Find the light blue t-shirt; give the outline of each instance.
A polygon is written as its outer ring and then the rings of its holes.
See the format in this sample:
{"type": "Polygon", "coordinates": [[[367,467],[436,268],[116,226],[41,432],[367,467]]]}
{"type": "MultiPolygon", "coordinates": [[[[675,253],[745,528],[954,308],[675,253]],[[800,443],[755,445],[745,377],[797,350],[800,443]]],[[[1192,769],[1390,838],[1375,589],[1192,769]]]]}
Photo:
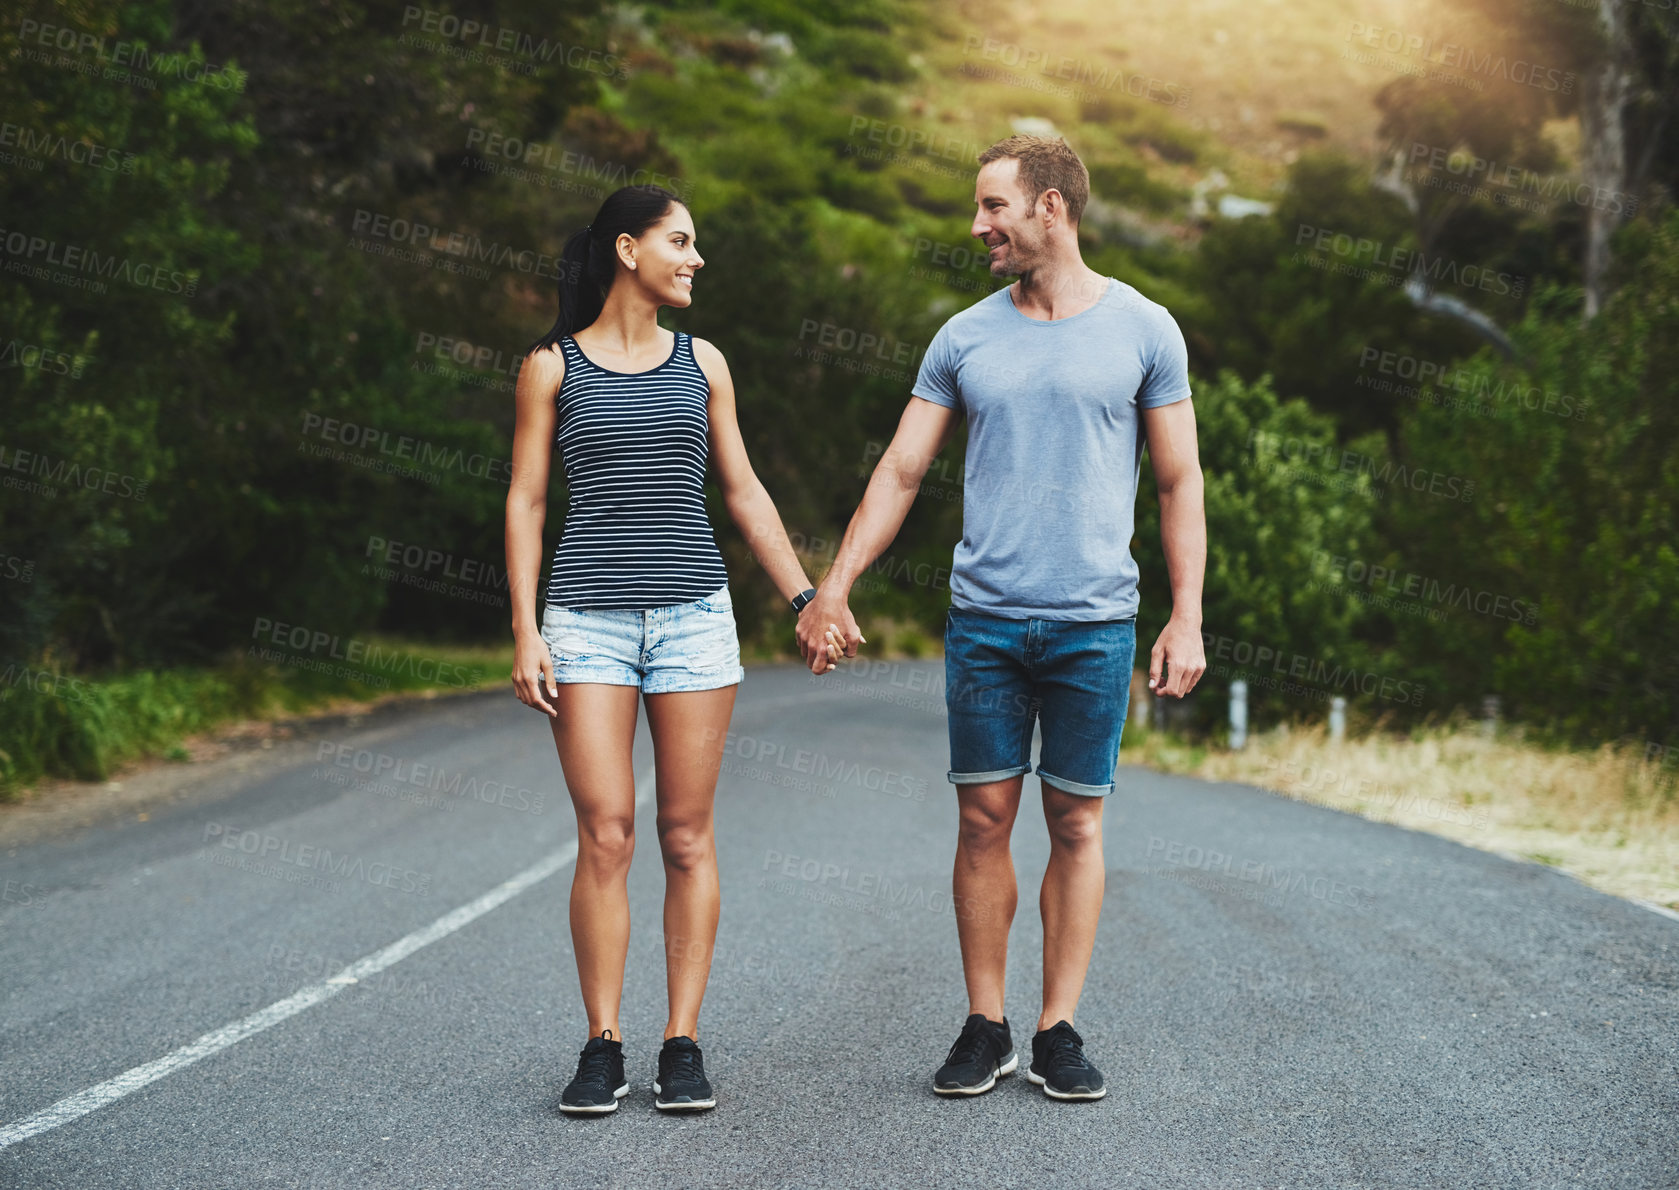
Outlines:
{"type": "Polygon", "coordinates": [[[1086,621],[1130,618],[1138,611],[1138,571],[1130,550],[1140,463],[1145,441],[1138,411],[1189,398],[1186,346],[1181,331],[1167,309],[1113,277],[1099,302],[1070,318],[1031,319],[1017,309],[1006,287],[950,318],[937,332],[923,359],[912,395],[962,411],[970,424],[963,471],[963,538],[955,549],[951,581],[952,606],[1002,617],[1086,621]]]}

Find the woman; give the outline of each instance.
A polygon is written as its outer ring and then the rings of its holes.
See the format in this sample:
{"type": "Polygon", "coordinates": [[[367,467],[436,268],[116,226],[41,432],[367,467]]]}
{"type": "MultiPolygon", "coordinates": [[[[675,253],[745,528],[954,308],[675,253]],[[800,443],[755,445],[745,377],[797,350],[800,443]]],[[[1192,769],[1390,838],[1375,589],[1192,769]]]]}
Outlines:
{"type": "MultiPolygon", "coordinates": [[[[705,515],[703,484],[708,456],[715,461],[725,504],[772,581],[790,601],[811,588],[773,503],[749,464],[735,419],[732,383],[722,355],[711,344],[657,325],[660,307],[688,307],[695,273],[702,265],[689,212],[676,196],[656,186],[631,186],[609,195],[588,227],[570,237],[560,263],[559,315],[551,331],[531,346],[519,375],[506,541],[515,643],[514,686],[520,700],[548,715],[578,824],[578,848],[569,917],[590,1035],[559,1105],[568,1113],[610,1113],[627,1092],[618,1017],[629,935],[627,877],[634,841],[633,741],[640,688],[655,747],[658,834],[667,880],[664,906],[669,1014],[654,1087],[658,1109],[677,1111],[711,1108],[715,1101],[695,1039],[719,912],[712,804],[737,683],[744,678],[726,573],[705,515]],[[571,494],[564,528],[552,561],[540,629],[534,611],[551,453],[557,445],[571,494]]],[[[829,672],[844,646],[837,628],[805,658],[815,673],[829,672]]]]}

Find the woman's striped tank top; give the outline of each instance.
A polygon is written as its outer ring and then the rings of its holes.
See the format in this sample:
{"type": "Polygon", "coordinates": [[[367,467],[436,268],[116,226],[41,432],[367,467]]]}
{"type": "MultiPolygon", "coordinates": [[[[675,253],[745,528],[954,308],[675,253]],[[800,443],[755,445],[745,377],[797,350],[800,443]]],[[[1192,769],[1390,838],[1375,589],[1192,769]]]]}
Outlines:
{"type": "Polygon", "coordinates": [[[708,382],[694,357],[690,336],[678,330],[670,357],[653,370],[629,374],[610,371],[590,362],[570,336],[560,339],[566,370],[556,397],[558,412],[556,439],[569,491],[569,507],[550,570],[546,602],[566,607],[639,610],[691,602],[722,589],[728,577],[706,516],[703,487],[708,457],[708,382]]]}

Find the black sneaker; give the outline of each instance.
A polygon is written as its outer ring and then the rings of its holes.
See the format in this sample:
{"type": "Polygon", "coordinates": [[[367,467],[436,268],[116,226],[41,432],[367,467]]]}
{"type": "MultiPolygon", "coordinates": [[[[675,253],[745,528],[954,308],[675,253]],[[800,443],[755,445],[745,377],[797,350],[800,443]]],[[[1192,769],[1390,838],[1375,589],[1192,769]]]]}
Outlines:
{"type": "Polygon", "coordinates": [[[1030,1082],[1043,1086],[1046,1096],[1066,1100],[1092,1100],[1102,1098],[1106,1093],[1103,1076],[1084,1055],[1082,1038],[1066,1020],[1060,1020],[1049,1029],[1037,1032],[1032,1039],[1033,1059],[1028,1071],[1030,1082]]]}
{"type": "Polygon", "coordinates": [[[968,1017],[958,1038],[949,1051],[945,1063],[934,1075],[933,1090],[940,1095],[972,1095],[990,1091],[998,1078],[1013,1073],[1018,1063],[1006,1017],[1001,1023],[993,1022],[978,1012],[968,1017]]]}
{"type": "Polygon", "coordinates": [[[580,1054],[576,1075],[562,1093],[560,1107],[563,1112],[578,1114],[600,1114],[617,1111],[618,1100],[627,1094],[629,1089],[625,1074],[621,1042],[611,1036],[611,1030],[605,1030],[602,1036],[589,1039],[580,1054]]]}
{"type": "Polygon", "coordinates": [[[703,1110],[715,1107],[714,1094],[704,1072],[701,1048],[690,1038],[679,1036],[665,1040],[659,1055],[657,1077],[653,1084],[656,1108],[667,1111],[703,1110]]]}

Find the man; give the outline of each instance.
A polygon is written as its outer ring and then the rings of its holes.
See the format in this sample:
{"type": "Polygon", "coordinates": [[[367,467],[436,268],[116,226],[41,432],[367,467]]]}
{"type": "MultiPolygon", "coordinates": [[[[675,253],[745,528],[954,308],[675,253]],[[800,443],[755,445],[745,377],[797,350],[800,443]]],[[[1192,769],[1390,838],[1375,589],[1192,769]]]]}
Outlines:
{"type": "Polygon", "coordinates": [[[955,551],[945,637],[950,773],[960,809],[953,887],[970,1015],[933,1081],[939,1095],[978,1095],[1018,1066],[1003,1003],[1007,940],[1017,901],[1009,843],[1037,719],[1042,741],[1037,770],[1052,849],[1039,896],[1044,934],[1043,997],[1028,1075],[1052,1099],[1101,1099],[1106,1088],[1072,1023],[1093,947],[1105,885],[1101,817],[1116,765],[1134,657],[1138,574],[1130,551],[1140,459],[1146,442],[1157,481],[1173,605],[1171,618],[1150,653],[1149,688],[1162,696],[1184,697],[1206,669],[1201,636],[1201,591],[1206,549],[1203,496],[1184,340],[1170,313],[1129,286],[1088,269],[1078,251],[1077,224],[1088,195],[1088,171],[1063,139],[1012,135],[980,154],[972,232],[989,250],[992,275],[1018,279],[947,321],[930,344],[909,402],[827,574],[800,616],[797,635],[807,662],[823,649],[826,625],[843,626],[846,656],[855,657],[860,634],[847,605],[849,589],[896,537],[928,466],[966,415],[970,427],[964,469],[963,538],[955,551]]]}

